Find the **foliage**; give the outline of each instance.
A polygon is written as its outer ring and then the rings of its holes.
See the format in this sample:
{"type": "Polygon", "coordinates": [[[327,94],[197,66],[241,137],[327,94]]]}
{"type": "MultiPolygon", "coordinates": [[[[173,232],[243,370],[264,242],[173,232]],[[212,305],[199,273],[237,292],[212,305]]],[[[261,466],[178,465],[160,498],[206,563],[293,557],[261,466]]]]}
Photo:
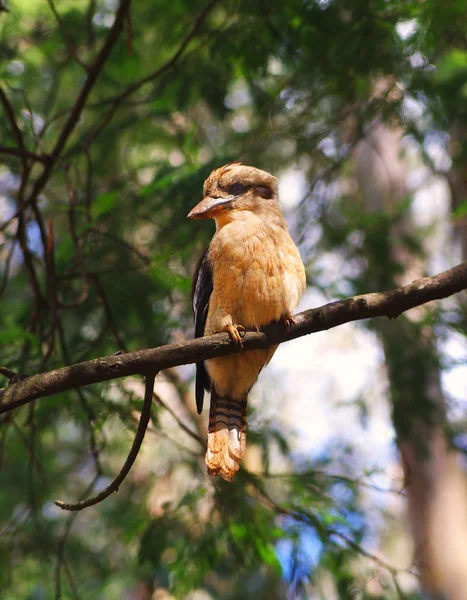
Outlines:
{"type": "MultiPolygon", "coordinates": [[[[298,164],[307,177],[309,188],[295,215],[313,285],[320,286],[318,253],[338,252],[362,264],[370,258],[381,268],[342,277],[341,290],[388,289],[401,267],[390,257],[389,240],[394,222],[409,210],[410,200],[393,216],[366,213],[354,198],[329,194],[329,182],[352,172],[351,151],[376,121],[398,122],[417,140],[423,152],[426,138],[466,117],[466,73],[465,2],[370,0],[263,2],[135,1],[106,62],[94,62],[114,26],[118,2],[100,0],[11,1],[0,15],[0,74],[2,95],[0,195],[0,364],[19,373],[32,373],[122,351],[157,346],[192,332],[189,305],[190,278],[196,259],[213,232],[184,218],[200,197],[204,179],[214,167],[235,159],[277,172],[298,164]],[[69,121],[82,91],[90,88],[79,115],[69,121]],[[415,97],[424,116],[415,118],[408,108],[415,97]],[[318,243],[310,248],[310,227],[319,224],[318,243]],[[62,149],[54,154],[68,122],[71,128],[62,149]],[[365,232],[365,245],[355,248],[355,231],[365,232]],[[409,22],[414,31],[404,38],[398,31],[409,22]],[[34,187],[47,172],[43,188],[34,187]]],[[[117,471],[135,430],[141,393],[139,381],[111,383],[39,401],[3,419],[0,431],[0,586],[3,598],[128,598],[140,585],[168,589],[174,597],[187,598],[192,590],[204,589],[214,598],[274,598],[303,597],[330,577],[339,598],[358,598],[375,566],[367,556],[363,570],[356,569],[368,529],[357,486],[343,460],[334,459],[343,449],[327,449],[323,461],[303,465],[289,450],[286,431],[259,420],[249,439],[261,451],[266,473],[261,478],[245,469],[233,485],[207,481],[202,463],[203,427],[193,414],[189,371],[165,375],[175,397],[176,417],[193,435],[175,425],[163,399],[154,407],[150,434],[134,475],[105,503],[71,517],[54,507],[53,499],[74,499],[102,488],[117,471]],[[275,477],[272,467],[274,455],[285,463],[288,477],[275,477]],[[304,550],[307,536],[314,536],[315,562],[304,550]],[[339,464],[342,481],[322,475],[339,464]],[[280,561],[280,547],[288,549],[280,561]]],[[[377,575],[387,586],[385,598],[397,597],[396,574],[379,563],[377,575]]],[[[462,137],[454,160],[465,161],[467,142],[462,137]]],[[[419,254],[417,239],[401,240],[419,254]]],[[[463,204],[455,218],[466,216],[463,204]]]]}

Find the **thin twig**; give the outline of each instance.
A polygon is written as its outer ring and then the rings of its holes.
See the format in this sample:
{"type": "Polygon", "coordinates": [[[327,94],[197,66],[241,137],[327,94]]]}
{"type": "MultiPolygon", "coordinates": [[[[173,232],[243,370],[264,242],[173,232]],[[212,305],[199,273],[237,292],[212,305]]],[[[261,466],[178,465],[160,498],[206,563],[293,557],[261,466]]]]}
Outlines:
{"type": "Polygon", "coordinates": [[[363,476],[355,478],[341,474],[332,473],[317,469],[311,469],[304,472],[294,473],[273,473],[257,474],[268,478],[269,479],[302,479],[317,477],[317,476],[343,482],[353,486],[364,487],[378,492],[399,495],[405,495],[401,484],[401,489],[388,488],[384,488],[365,480],[367,476],[363,476]]]}
{"type": "Polygon", "coordinates": [[[127,458],[120,472],[110,484],[100,493],[94,497],[87,500],[74,503],[67,503],[60,501],[55,501],[56,505],[65,510],[78,511],[97,504],[103,501],[113,493],[118,491],[119,487],[126,477],[134,463],[138,454],[145,435],[150,418],[153,395],[153,390],[156,373],[146,375],[144,400],[139,422],[133,443],[127,458]]]}
{"type": "MultiPolygon", "coordinates": [[[[111,104],[110,108],[103,118],[99,120],[98,124],[87,134],[84,140],[76,143],[66,154],[67,157],[74,153],[78,148],[88,150],[91,143],[105,128],[113,118],[122,101],[131,95],[147,83],[157,79],[178,65],[184,54],[187,47],[193,39],[197,37],[204,21],[211,10],[219,0],[211,0],[205,7],[198,16],[193,27],[171,58],[154,72],[141,80],[133,84],[121,93],[117,95],[92,104],[87,108],[97,108],[111,104]]],[[[130,16],[128,13],[127,24],[127,43],[131,44],[131,23],[130,16]]],[[[65,112],[62,110],[51,118],[47,126],[65,112]]]]}
{"type": "Polygon", "coordinates": [[[90,66],[83,62],[79,56],[77,51],[71,41],[69,37],[64,23],[55,6],[53,0],[47,0],[47,1],[60,29],[69,53],[77,63],[80,66],[89,74],[90,66]]]}
{"type": "Polygon", "coordinates": [[[93,179],[93,165],[89,149],[84,149],[84,152],[86,160],[86,175],[85,196],[86,216],[88,221],[91,221],[92,190],[93,187],[92,183],[93,179]]]}
{"type": "Polygon", "coordinates": [[[122,335],[117,326],[110,304],[109,300],[104,288],[101,283],[99,278],[96,274],[92,275],[88,273],[89,279],[93,282],[102,303],[107,322],[114,336],[119,349],[124,351],[126,353],[128,349],[122,335]]]}
{"type": "Polygon", "coordinates": [[[115,96],[103,100],[92,106],[102,106],[111,103],[119,103],[131,95],[147,83],[156,79],[176,65],[187,47],[194,38],[198,35],[201,28],[209,13],[220,0],[211,0],[198,15],[192,28],[170,59],[155,71],[149,75],[133,84],[121,93],[115,96]]]}
{"type": "MultiPolygon", "coordinates": [[[[57,546],[57,559],[55,571],[55,600],[59,600],[61,597],[61,569],[65,562],[65,548],[67,540],[74,522],[79,513],[77,511],[69,516],[65,525],[63,534],[59,540],[57,546]]],[[[99,474],[96,475],[82,495],[83,499],[87,494],[92,491],[99,477],[99,474]]]]}
{"type": "Polygon", "coordinates": [[[204,447],[206,445],[200,435],[193,431],[184,423],[177,416],[174,412],[158,395],[154,394],[154,400],[162,406],[173,418],[177,423],[181,429],[187,433],[187,434],[204,447]]]}
{"type": "Polygon", "coordinates": [[[56,279],[55,264],[54,232],[52,218],[48,220],[47,244],[45,250],[45,254],[47,269],[48,290],[50,311],[50,325],[49,338],[47,350],[42,360],[47,361],[53,353],[55,349],[55,335],[57,323],[58,311],[57,283],[56,279]]]}
{"type": "Polygon", "coordinates": [[[415,572],[408,568],[403,569],[399,569],[387,563],[375,555],[365,549],[347,535],[329,527],[320,521],[317,516],[309,513],[301,507],[285,507],[276,502],[264,488],[259,479],[251,473],[247,473],[248,480],[255,488],[259,493],[261,498],[267,505],[278,513],[290,517],[294,520],[315,528],[320,536],[335,536],[342,540],[348,547],[353,549],[359,554],[371,560],[376,564],[390,573],[394,575],[400,572],[404,572],[417,576],[415,572]]]}
{"type": "MultiPolygon", "coordinates": [[[[6,438],[13,419],[4,418],[1,423],[0,438],[0,473],[4,465],[3,464],[4,452],[5,448],[6,438]]],[[[3,534],[0,530],[0,539],[3,534]]]]}
{"type": "Polygon", "coordinates": [[[47,154],[38,154],[25,149],[11,147],[0,145],[0,154],[6,154],[22,159],[26,158],[40,163],[47,164],[50,158],[47,154]]]}
{"type": "Polygon", "coordinates": [[[117,10],[114,22],[101,49],[92,65],[89,68],[87,77],[72,109],[61,131],[50,155],[51,159],[44,169],[42,173],[35,183],[26,203],[31,204],[35,198],[36,199],[47,183],[54,167],[60,156],[70,136],[76,127],[89,95],[91,92],[121,32],[125,18],[129,9],[130,4],[130,0],[121,0],[117,10]]]}
{"type": "MultiPolygon", "coordinates": [[[[99,451],[93,426],[94,416],[85,396],[84,391],[79,388],[75,390],[77,394],[84,412],[86,413],[87,421],[90,437],[90,447],[95,467],[96,477],[101,475],[103,471],[100,460],[99,451]]],[[[71,364],[70,357],[66,343],[65,332],[60,317],[57,318],[57,326],[59,337],[61,352],[64,360],[67,364],[71,364]]]]}
{"type": "Polygon", "coordinates": [[[79,306],[88,299],[89,289],[89,279],[86,272],[76,229],[75,214],[75,209],[77,201],[76,189],[72,182],[66,168],[63,172],[66,185],[69,202],[68,217],[69,229],[75,252],[76,264],[77,268],[80,273],[83,280],[83,288],[78,298],[71,302],[66,303],[62,301],[58,300],[60,308],[69,309],[77,308],[79,306]]]}
{"type": "Polygon", "coordinates": [[[47,482],[46,472],[42,464],[39,459],[35,456],[35,452],[30,439],[24,434],[22,427],[19,426],[13,418],[11,424],[17,435],[23,443],[27,450],[30,457],[32,461],[35,465],[38,473],[41,479],[41,483],[44,488],[47,482]]]}
{"type": "Polygon", "coordinates": [[[27,244],[25,210],[24,196],[31,169],[27,155],[28,153],[25,146],[23,134],[19,127],[15,116],[13,107],[1,86],[0,88],[0,103],[1,103],[12,133],[16,140],[18,145],[23,167],[20,187],[18,191],[18,225],[16,234],[23,254],[25,266],[29,276],[31,286],[34,293],[37,310],[44,301],[42,295],[29,248],[27,244]]]}
{"type": "Polygon", "coordinates": [[[13,107],[11,104],[2,88],[0,86],[0,103],[2,104],[4,111],[12,133],[15,138],[20,150],[23,164],[25,168],[27,164],[27,158],[26,154],[27,152],[25,146],[22,132],[19,127],[16,120],[13,107]]]}
{"type": "Polygon", "coordinates": [[[6,367],[0,367],[0,375],[4,375],[6,377],[10,380],[16,377],[17,377],[18,374],[12,370],[6,367]]]}
{"type": "Polygon", "coordinates": [[[133,52],[132,41],[133,37],[132,32],[132,27],[131,12],[129,12],[126,19],[126,30],[127,54],[128,56],[132,56],[133,52]]]}
{"type": "Polygon", "coordinates": [[[0,233],[2,233],[7,230],[14,221],[18,219],[19,215],[19,211],[16,211],[13,215],[3,222],[0,226],[0,233]]]}
{"type": "Polygon", "coordinates": [[[42,150],[44,157],[47,154],[41,144],[40,136],[36,133],[34,119],[34,114],[31,103],[29,101],[25,89],[21,88],[17,88],[7,83],[8,89],[13,92],[21,95],[23,102],[27,112],[30,129],[32,138],[35,142],[34,152],[38,148],[42,150]]]}
{"type": "Polygon", "coordinates": [[[195,451],[185,446],[175,439],[168,434],[161,430],[150,426],[148,428],[148,432],[153,434],[158,437],[168,440],[172,444],[178,449],[183,452],[187,452],[190,456],[203,457],[204,459],[205,451],[203,450],[195,451]]]}

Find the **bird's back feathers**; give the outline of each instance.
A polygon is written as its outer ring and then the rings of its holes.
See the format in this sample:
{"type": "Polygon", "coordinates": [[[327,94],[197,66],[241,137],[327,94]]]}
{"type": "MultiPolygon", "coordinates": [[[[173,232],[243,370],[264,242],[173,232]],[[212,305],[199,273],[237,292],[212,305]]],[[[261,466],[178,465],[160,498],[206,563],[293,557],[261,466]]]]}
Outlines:
{"type": "MultiPolygon", "coordinates": [[[[195,338],[203,337],[205,332],[205,327],[209,306],[209,302],[213,289],[212,269],[207,248],[200,258],[196,266],[193,278],[192,287],[192,306],[195,319],[195,338]]],[[[204,361],[196,363],[196,380],[195,391],[197,411],[200,415],[203,408],[205,390],[209,391],[211,386],[210,379],[205,367],[204,361]]]]}

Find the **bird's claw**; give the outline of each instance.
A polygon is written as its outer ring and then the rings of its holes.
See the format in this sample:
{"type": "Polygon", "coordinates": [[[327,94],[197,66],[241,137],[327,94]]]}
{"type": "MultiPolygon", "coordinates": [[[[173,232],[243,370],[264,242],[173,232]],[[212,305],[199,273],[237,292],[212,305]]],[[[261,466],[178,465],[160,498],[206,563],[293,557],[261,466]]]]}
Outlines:
{"type": "Polygon", "coordinates": [[[241,348],[243,347],[242,340],[246,333],[246,329],[240,325],[228,325],[225,329],[229,335],[232,342],[241,348]]]}
{"type": "Polygon", "coordinates": [[[235,326],[241,338],[244,338],[246,334],[246,328],[241,325],[235,325],[235,326]]]}
{"type": "Polygon", "coordinates": [[[296,322],[292,315],[286,315],[282,316],[281,320],[285,327],[286,327],[287,331],[290,331],[291,328],[296,322]]]}

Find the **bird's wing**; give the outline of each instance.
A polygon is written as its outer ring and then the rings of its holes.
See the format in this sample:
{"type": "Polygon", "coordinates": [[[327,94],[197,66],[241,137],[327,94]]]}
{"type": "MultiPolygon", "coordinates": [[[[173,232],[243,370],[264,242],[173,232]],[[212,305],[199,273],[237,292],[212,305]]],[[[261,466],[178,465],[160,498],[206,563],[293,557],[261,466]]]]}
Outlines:
{"type": "MultiPolygon", "coordinates": [[[[209,302],[213,289],[212,269],[209,257],[209,247],[200,258],[194,272],[192,287],[192,305],[195,321],[195,339],[204,336],[205,326],[208,312],[209,302]]],[[[198,415],[202,412],[205,389],[210,390],[211,384],[209,376],[206,370],[204,362],[200,362],[195,365],[197,367],[195,392],[198,415]]]]}

